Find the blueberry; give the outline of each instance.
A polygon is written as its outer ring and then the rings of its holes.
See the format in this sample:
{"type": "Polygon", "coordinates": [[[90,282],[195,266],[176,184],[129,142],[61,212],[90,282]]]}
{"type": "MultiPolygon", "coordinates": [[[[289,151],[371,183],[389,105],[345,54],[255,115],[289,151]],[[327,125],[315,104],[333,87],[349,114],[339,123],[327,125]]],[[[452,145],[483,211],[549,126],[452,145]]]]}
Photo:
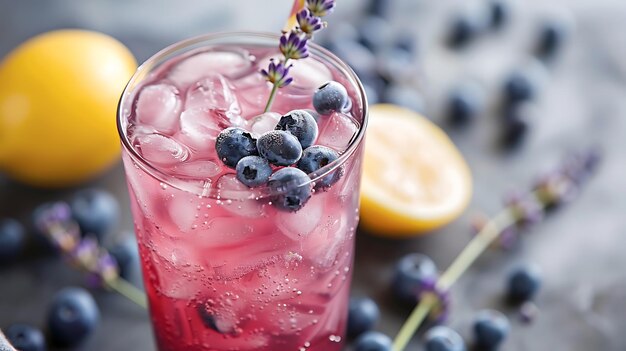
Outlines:
{"type": "Polygon", "coordinates": [[[14,219],[7,218],[5,219],[0,219],[0,262],[8,262],[13,260],[18,257],[22,250],[24,245],[25,235],[24,227],[14,219]]]}
{"type": "Polygon", "coordinates": [[[379,332],[373,331],[368,331],[357,338],[354,344],[353,351],[392,351],[392,343],[391,339],[387,336],[379,332]]]}
{"type": "Polygon", "coordinates": [[[554,56],[558,52],[562,45],[567,34],[566,26],[558,21],[554,20],[543,23],[540,28],[537,46],[537,52],[540,56],[548,58],[554,56]]]}
{"type": "Polygon", "coordinates": [[[376,53],[385,47],[389,45],[389,43],[393,37],[392,29],[389,23],[383,18],[376,16],[369,16],[358,26],[359,38],[359,42],[369,49],[371,52],[376,53]]]}
{"type": "Polygon", "coordinates": [[[272,193],[271,200],[272,204],[280,210],[291,211],[296,211],[303,207],[310,197],[311,193],[310,179],[308,175],[299,169],[292,167],[286,167],[275,172],[269,179],[268,185],[272,193]]]}
{"type": "Polygon", "coordinates": [[[272,173],[272,168],[267,160],[259,156],[246,156],[237,163],[236,170],[237,171],[236,175],[238,180],[249,187],[253,187],[265,184],[269,179],[272,173]]]}
{"type": "Polygon", "coordinates": [[[541,285],[541,274],[539,268],[534,265],[525,265],[517,268],[510,274],[508,282],[508,288],[507,293],[508,297],[511,302],[523,302],[531,300],[535,297],[541,285]]]}
{"type": "Polygon", "coordinates": [[[99,189],[92,188],[79,191],[74,194],[69,203],[71,208],[73,217],[79,225],[82,233],[95,235],[98,239],[102,240],[104,235],[108,233],[118,224],[120,216],[120,208],[117,199],[109,192],[99,189]]]}
{"type": "Polygon", "coordinates": [[[477,88],[470,85],[465,85],[456,88],[450,93],[447,110],[448,118],[452,123],[459,125],[466,124],[472,120],[480,112],[482,103],[480,94],[477,90],[477,88]]]}
{"type": "Polygon", "coordinates": [[[288,132],[279,130],[274,130],[265,133],[259,137],[257,143],[259,154],[273,164],[279,166],[288,166],[297,162],[302,155],[302,147],[296,137],[292,134],[288,132]]]}
{"type": "Polygon", "coordinates": [[[427,331],[424,338],[425,347],[425,351],[465,351],[466,349],[463,340],[459,334],[451,328],[444,326],[436,326],[427,331]]]}
{"type": "MultiPolygon", "coordinates": [[[[298,168],[307,174],[311,174],[323,167],[333,162],[339,158],[338,153],[334,150],[324,146],[318,145],[314,145],[304,150],[303,154],[297,165],[298,168]]],[[[342,173],[341,168],[332,172],[317,182],[316,189],[324,189],[329,187],[340,179],[342,173]]]]}
{"type": "Polygon", "coordinates": [[[510,105],[512,104],[516,104],[530,100],[534,98],[536,94],[536,88],[534,80],[527,72],[522,71],[513,72],[505,81],[504,88],[505,102],[510,105]]]}
{"type": "Polygon", "coordinates": [[[223,161],[225,165],[231,168],[235,168],[240,159],[246,156],[254,155],[258,155],[257,148],[257,142],[249,132],[237,127],[229,127],[220,132],[216,140],[216,151],[219,158],[223,161]]]}
{"type": "MultiPolygon", "coordinates": [[[[6,337],[15,348],[20,351],[46,351],[46,345],[44,336],[41,330],[32,326],[24,324],[14,324],[5,329],[6,337]]],[[[1,346],[0,350],[5,350],[1,346]]]]}
{"type": "Polygon", "coordinates": [[[502,138],[502,143],[505,147],[510,148],[516,147],[522,142],[526,135],[529,129],[529,126],[525,115],[514,112],[509,112],[505,120],[503,125],[502,138]]]}
{"type": "Polygon", "coordinates": [[[139,275],[140,267],[140,263],[138,247],[133,233],[126,235],[125,239],[114,246],[109,251],[110,255],[114,258],[118,266],[121,278],[131,281],[136,281],[139,275]]]}
{"type": "Polygon", "coordinates": [[[406,87],[394,84],[394,85],[389,86],[385,92],[383,99],[384,102],[393,104],[407,108],[417,112],[423,112],[425,108],[424,107],[424,101],[422,96],[420,92],[410,87],[406,87]]]}
{"type": "Polygon", "coordinates": [[[511,10],[510,5],[508,0],[492,0],[488,3],[489,17],[489,23],[490,27],[494,29],[498,29],[502,27],[509,20],[511,10]]]}
{"type": "Polygon", "coordinates": [[[98,323],[100,313],[96,304],[90,293],[83,289],[73,287],[71,288],[66,288],[57,293],[53,300],[48,312],[47,323],[51,339],[56,345],[70,347],[78,345],[86,339],[94,330],[98,323]]]}
{"type": "Polygon", "coordinates": [[[417,303],[419,294],[425,286],[431,285],[435,283],[438,277],[438,273],[435,263],[428,257],[421,254],[414,253],[405,256],[400,259],[396,265],[392,284],[392,288],[395,296],[405,302],[410,303],[417,303]]]}
{"type": "Polygon", "coordinates": [[[213,313],[212,314],[208,305],[202,303],[197,306],[197,311],[200,318],[202,322],[205,327],[217,332],[221,334],[236,334],[235,326],[231,323],[220,323],[220,322],[213,313]]]}
{"type": "Polygon", "coordinates": [[[387,0],[370,0],[370,2],[367,7],[367,12],[372,15],[383,17],[389,16],[390,6],[392,2],[393,1],[387,0]]]}
{"type": "Polygon", "coordinates": [[[393,45],[394,49],[401,50],[407,53],[412,56],[416,55],[417,47],[417,42],[416,38],[413,33],[409,32],[401,32],[396,35],[393,45]]]}
{"type": "Polygon", "coordinates": [[[0,329],[0,351],[16,351],[15,349],[10,343],[0,329]]]}
{"type": "Polygon", "coordinates": [[[480,31],[481,27],[479,22],[477,18],[468,14],[463,14],[456,17],[451,24],[450,31],[448,35],[448,44],[452,47],[461,47],[467,45],[480,31]]]}
{"type": "Polygon", "coordinates": [[[510,325],[508,319],[500,312],[493,310],[483,310],[478,313],[473,324],[473,330],[476,346],[483,350],[497,350],[508,334],[510,329],[510,325]]]}
{"type": "Polygon", "coordinates": [[[378,321],[380,317],[380,311],[378,305],[371,298],[351,298],[349,304],[349,309],[347,331],[351,337],[356,337],[372,329],[378,321]]]}
{"type": "Polygon", "coordinates": [[[315,92],[313,98],[313,105],[317,112],[323,115],[328,115],[335,111],[341,111],[349,104],[349,97],[347,91],[344,86],[337,82],[333,81],[329,81],[318,88],[315,92]]]}
{"type": "Polygon", "coordinates": [[[281,117],[275,129],[289,132],[297,138],[303,149],[304,149],[312,145],[315,141],[318,135],[318,126],[315,118],[310,113],[305,110],[294,110],[281,117]]]}

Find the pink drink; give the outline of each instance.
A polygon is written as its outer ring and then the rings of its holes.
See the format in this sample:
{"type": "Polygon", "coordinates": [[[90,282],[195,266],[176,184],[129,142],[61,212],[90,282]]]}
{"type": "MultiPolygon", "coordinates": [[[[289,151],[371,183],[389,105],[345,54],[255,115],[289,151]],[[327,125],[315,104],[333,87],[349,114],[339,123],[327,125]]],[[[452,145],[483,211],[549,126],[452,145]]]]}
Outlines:
{"type": "Polygon", "coordinates": [[[226,167],[216,156],[215,137],[226,127],[239,126],[257,135],[275,127],[277,119],[271,116],[256,117],[262,113],[271,87],[258,72],[276,52],[277,37],[251,34],[225,34],[192,40],[165,50],[148,61],[129,83],[120,105],[119,127],[124,146],[124,160],[151,315],[159,351],[237,350],[292,351],[340,351],[345,337],[346,317],[352,266],[355,229],[357,225],[363,127],[366,107],[358,80],[337,58],[312,47],[313,57],[295,62],[292,71],[294,83],[280,90],[271,110],[282,114],[295,109],[312,109],[313,90],[328,80],[340,81],[348,90],[352,101],[352,112],[319,117],[320,134],[315,144],[331,147],[343,155],[307,186],[331,172],[342,172],[342,178],[326,190],[315,190],[305,206],[296,212],[283,212],[272,206],[267,187],[248,188],[236,179],[234,170],[226,167]]]}

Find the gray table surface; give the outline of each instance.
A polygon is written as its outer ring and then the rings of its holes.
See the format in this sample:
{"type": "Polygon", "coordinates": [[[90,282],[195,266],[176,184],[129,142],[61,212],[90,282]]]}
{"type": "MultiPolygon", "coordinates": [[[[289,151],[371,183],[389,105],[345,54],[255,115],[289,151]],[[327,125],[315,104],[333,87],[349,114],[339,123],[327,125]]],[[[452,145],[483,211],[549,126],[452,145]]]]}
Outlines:
{"type": "MultiPolygon", "coordinates": [[[[546,83],[534,108],[532,130],[525,145],[515,152],[504,152],[496,147],[496,115],[490,110],[466,130],[448,129],[473,170],[475,195],[466,214],[447,227],[427,236],[399,242],[385,240],[358,233],[353,294],[373,296],[381,305],[384,313],[377,329],[394,336],[409,311],[395,305],[388,290],[393,263],[406,252],[424,252],[432,257],[444,269],[468,241],[470,216],[475,212],[495,213],[506,190],[525,188],[537,173],[556,163],[566,151],[598,142],[605,150],[606,162],[576,202],[552,216],[529,234],[521,245],[511,252],[492,251],[483,256],[453,288],[453,309],[450,324],[467,337],[473,312],[483,308],[501,308],[511,316],[514,329],[502,350],[626,350],[626,206],[626,41],[626,3],[621,0],[553,0],[548,7],[543,0],[516,0],[514,19],[504,32],[487,35],[462,53],[454,53],[441,45],[447,18],[459,8],[459,1],[393,1],[394,23],[406,30],[414,30],[419,40],[421,76],[407,83],[418,85],[426,97],[428,116],[441,123],[441,98],[449,87],[460,80],[475,79],[488,90],[490,105],[495,105],[497,88],[502,76],[528,59],[536,23],[547,16],[562,15],[564,9],[576,19],[576,28],[561,58],[545,72],[546,83]],[[506,273],[515,263],[532,261],[542,266],[546,280],[537,301],[541,311],[535,323],[524,327],[516,318],[514,311],[503,306],[502,295],[506,273]]],[[[49,29],[75,27],[99,30],[121,39],[141,61],[165,45],[190,36],[216,30],[254,29],[275,31],[282,26],[283,14],[268,10],[269,4],[252,0],[174,2],[163,0],[94,1],[71,1],[0,0],[0,56],[32,35],[49,29]]],[[[58,259],[34,250],[16,264],[0,268],[0,328],[19,321],[42,325],[46,307],[55,291],[67,285],[82,285],[82,277],[58,259]]],[[[99,329],[79,350],[155,350],[147,313],[114,293],[94,292],[103,316],[99,329]]],[[[44,201],[66,198],[73,190],[44,191],[24,187],[0,176],[0,217],[11,216],[27,221],[33,206],[44,201]]],[[[100,186],[116,194],[125,211],[119,230],[133,228],[121,163],[86,186],[100,186]]],[[[341,0],[335,21],[357,19],[364,2],[355,0],[341,0]]],[[[288,10],[290,0],[274,0],[271,8],[288,10]]],[[[411,349],[419,349],[417,337],[411,349]]]]}

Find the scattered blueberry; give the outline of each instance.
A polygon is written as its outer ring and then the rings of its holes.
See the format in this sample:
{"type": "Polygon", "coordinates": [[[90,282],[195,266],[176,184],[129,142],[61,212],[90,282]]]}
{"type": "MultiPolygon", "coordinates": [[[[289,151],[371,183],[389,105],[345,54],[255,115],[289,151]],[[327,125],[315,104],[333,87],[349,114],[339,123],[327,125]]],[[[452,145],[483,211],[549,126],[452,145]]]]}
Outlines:
{"type": "MultiPolygon", "coordinates": [[[[324,146],[318,145],[314,145],[304,150],[302,157],[298,162],[297,167],[307,174],[313,173],[325,166],[338,159],[339,157],[338,153],[334,150],[324,146]]],[[[334,171],[317,182],[316,189],[329,187],[340,179],[342,173],[341,169],[334,171]]]]}
{"type": "Polygon", "coordinates": [[[418,303],[418,296],[424,287],[433,285],[436,281],[438,277],[437,269],[435,264],[428,256],[416,253],[404,256],[396,263],[392,287],[395,296],[407,303],[418,303]]]}
{"type": "Polygon", "coordinates": [[[404,50],[397,48],[391,48],[389,49],[383,50],[377,55],[378,59],[377,64],[377,73],[381,75],[386,81],[403,80],[402,77],[409,77],[415,75],[414,55],[404,50]]]}
{"type": "Polygon", "coordinates": [[[52,343],[62,346],[72,347],[77,345],[84,341],[93,331],[98,323],[100,313],[96,304],[90,293],[81,288],[65,288],[56,294],[49,309],[47,323],[52,343]]]}
{"type": "Polygon", "coordinates": [[[329,81],[318,88],[315,92],[313,98],[313,105],[317,112],[323,115],[328,115],[336,111],[341,111],[349,104],[349,97],[347,91],[344,86],[337,82],[333,81],[329,81]]]}
{"type": "Polygon", "coordinates": [[[492,350],[497,350],[502,343],[506,338],[510,329],[510,324],[506,316],[499,312],[494,310],[483,310],[478,313],[474,321],[473,330],[476,346],[483,350],[489,351],[492,350]]]}
{"type": "Polygon", "coordinates": [[[386,89],[383,99],[384,102],[393,104],[407,108],[417,112],[424,112],[424,101],[422,96],[420,92],[410,87],[406,87],[394,84],[386,89]]]}
{"type": "Polygon", "coordinates": [[[395,38],[393,46],[394,49],[401,50],[413,56],[415,55],[417,50],[416,39],[413,33],[406,31],[402,32],[393,37],[395,38]]]}
{"type": "Polygon", "coordinates": [[[504,84],[504,88],[505,102],[510,105],[512,105],[530,100],[534,98],[536,94],[536,87],[532,77],[527,72],[521,71],[515,71],[506,80],[504,84]]]}
{"type": "Polygon", "coordinates": [[[246,156],[257,155],[257,142],[249,132],[237,127],[229,127],[220,132],[216,140],[216,150],[219,157],[227,167],[235,168],[240,159],[246,156]]]}
{"type": "Polygon", "coordinates": [[[379,332],[373,331],[369,331],[362,334],[357,338],[354,344],[353,351],[392,351],[392,340],[387,336],[379,332]]]}
{"type": "Polygon", "coordinates": [[[466,45],[480,32],[481,28],[480,24],[477,18],[468,14],[461,14],[454,19],[451,25],[449,34],[448,35],[448,44],[452,47],[461,47],[466,45]]]}
{"type": "Polygon", "coordinates": [[[454,124],[461,125],[469,123],[480,112],[482,103],[480,93],[476,90],[479,89],[471,85],[464,85],[454,89],[450,94],[448,104],[448,110],[447,112],[449,120],[454,124]]]}
{"type": "Polygon", "coordinates": [[[466,349],[463,340],[459,334],[451,328],[444,326],[436,326],[427,331],[424,338],[425,346],[425,351],[465,351],[466,349]]]}
{"type": "Polygon", "coordinates": [[[254,187],[266,184],[272,173],[272,168],[267,160],[259,156],[246,156],[237,163],[236,170],[237,171],[236,175],[238,180],[248,187],[254,187]]]}
{"type": "Polygon", "coordinates": [[[279,166],[288,166],[297,162],[302,155],[302,146],[296,137],[292,134],[288,132],[280,130],[274,130],[265,133],[258,138],[257,145],[259,154],[273,164],[279,166]]]}
{"type": "Polygon", "coordinates": [[[347,331],[351,337],[356,337],[372,329],[378,321],[380,317],[380,311],[376,302],[369,298],[351,298],[349,304],[349,309],[347,331]]]}
{"type": "Polygon", "coordinates": [[[565,24],[555,20],[552,20],[544,23],[540,28],[537,46],[537,52],[540,56],[548,58],[554,56],[559,50],[561,48],[567,33],[565,24]]]}
{"type": "MultiPolygon", "coordinates": [[[[13,346],[16,349],[20,351],[46,351],[46,345],[44,336],[41,330],[32,326],[24,324],[13,324],[4,330],[7,338],[13,346]]],[[[0,350],[4,350],[1,346],[0,350]]]]}
{"type": "Polygon", "coordinates": [[[506,147],[511,148],[517,146],[522,142],[526,135],[529,129],[529,125],[527,119],[525,115],[513,112],[510,112],[504,121],[503,125],[502,138],[502,144],[506,147]]]}
{"type": "Polygon", "coordinates": [[[139,254],[137,244],[134,234],[131,233],[126,236],[124,240],[120,242],[108,250],[110,255],[114,258],[118,266],[120,276],[125,279],[131,281],[136,281],[139,274],[140,264],[139,254]]]}
{"type": "Polygon", "coordinates": [[[315,141],[318,135],[318,126],[315,118],[305,110],[294,110],[282,116],[275,129],[289,132],[297,138],[303,149],[304,149],[312,145],[315,141]]]}
{"type": "Polygon", "coordinates": [[[18,257],[22,250],[24,245],[25,233],[24,227],[17,221],[9,218],[0,219],[0,262],[8,262],[18,257]]]}
{"type": "Polygon", "coordinates": [[[508,0],[492,0],[488,2],[489,12],[489,23],[490,27],[494,29],[498,29],[502,27],[509,20],[511,10],[510,5],[508,0]]]}
{"type": "Polygon", "coordinates": [[[507,294],[510,301],[515,302],[525,302],[533,299],[537,293],[541,285],[541,276],[540,269],[534,265],[526,265],[519,267],[512,272],[509,277],[507,294]]]}
{"type": "Polygon", "coordinates": [[[328,49],[334,53],[349,65],[357,74],[360,77],[370,74],[375,71],[376,65],[376,58],[372,52],[362,44],[358,42],[339,38],[332,38],[328,44],[328,49]]]}
{"type": "Polygon", "coordinates": [[[299,169],[292,167],[285,167],[273,173],[268,182],[268,186],[272,192],[271,201],[273,205],[279,209],[287,211],[296,211],[303,207],[310,197],[311,193],[310,179],[308,175],[299,169]]]}
{"type": "Polygon", "coordinates": [[[221,334],[232,334],[236,333],[236,331],[233,324],[220,323],[218,319],[211,313],[207,305],[200,303],[197,307],[198,314],[205,327],[213,330],[221,334]]]}
{"type": "Polygon", "coordinates": [[[390,6],[393,1],[387,0],[370,0],[370,2],[367,7],[367,10],[370,15],[373,15],[382,17],[386,17],[389,15],[390,7],[390,6]]]}
{"type": "Polygon", "coordinates": [[[99,189],[92,188],[79,191],[74,194],[69,203],[71,208],[73,217],[79,225],[82,233],[95,235],[98,239],[102,240],[104,235],[108,233],[118,224],[120,216],[120,208],[117,199],[109,192],[99,189]]]}
{"type": "Polygon", "coordinates": [[[388,46],[391,40],[394,36],[390,25],[386,20],[378,16],[369,16],[358,26],[359,38],[359,42],[369,49],[371,52],[376,53],[385,47],[388,46]]]}

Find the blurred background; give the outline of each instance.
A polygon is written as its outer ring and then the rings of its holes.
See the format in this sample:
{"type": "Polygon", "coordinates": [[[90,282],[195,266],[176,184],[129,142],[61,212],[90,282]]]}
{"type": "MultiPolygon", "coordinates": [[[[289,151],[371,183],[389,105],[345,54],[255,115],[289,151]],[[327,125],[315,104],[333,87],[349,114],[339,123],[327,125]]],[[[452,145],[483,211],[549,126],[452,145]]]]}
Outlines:
{"type": "MultiPolygon", "coordinates": [[[[626,350],[626,255],[622,254],[626,243],[626,166],[626,40],[626,2],[619,0],[510,0],[498,25],[487,0],[465,1],[391,0],[375,1],[339,0],[336,12],[329,19],[329,28],[317,40],[346,60],[362,78],[372,102],[389,102],[402,105],[424,114],[448,133],[473,170],[474,195],[468,210],[453,223],[427,236],[399,241],[358,233],[353,295],[373,297],[382,307],[382,320],[376,328],[393,337],[410,311],[397,306],[388,291],[395,261],[408,252],[424,252],[444,269],[471,238],[471,217],[478,213],[495,214],[507,192],[528,189],[537,175],[553,167],[568,152],[598,144],[604,152],[604,164],[573,204],[547,219],[511,251],[489,251],[455,286],[450,324],[467,337],[474,311],[484,308],[506,309],[500,299],[508,270],[521,262],[533,262],[543,267],[544,283],[536,303],[541,312],[530,326],[516,321],[502,350],[626,350]]],[[[53,0],[0,0],[0,58],[36,34],[63,28],[80,28],[103,32],[124,43],[140,63],[170,43],[207,32],[241,30],[279,32],[289,12],[291,1],[220,0],[175,2],[164,0],[91,1],[53,0]]],[[[82,276],[59,259],[51,256],[29,237],[26,252],[13,263],[0,263],[0,329],[18,321],[42,326],[46,308],[55,292],[67,285],[84,285],[82,276]]],[[[132,230],[127,191],[120,161],[85,183],[55,190],[29,186],[4,176],[0,161],[0,217],[12,217],[28,225],[33,209],[41,202],[70,198],[76,190],[97,187],[110,191],[120,203],[122,219],[107,239],[112,244],[132,230]]],[[[102,324],[79,350],[155,350],[146,311],[114,294],[96,290],[94,294],[102,312],[102,324]]],[[[24,135],[24,143],[38,143],[24,135]]]]}

